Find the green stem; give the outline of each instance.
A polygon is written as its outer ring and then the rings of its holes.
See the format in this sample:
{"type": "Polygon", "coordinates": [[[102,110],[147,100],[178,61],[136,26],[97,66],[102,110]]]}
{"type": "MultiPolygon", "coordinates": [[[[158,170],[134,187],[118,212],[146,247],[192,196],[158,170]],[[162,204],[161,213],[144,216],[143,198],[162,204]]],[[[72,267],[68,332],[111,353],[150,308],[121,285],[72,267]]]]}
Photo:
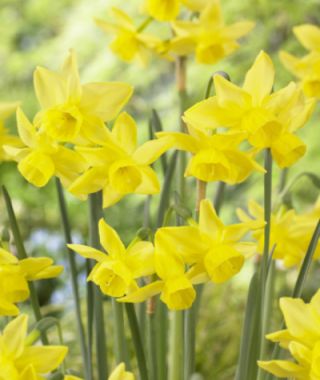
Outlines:
{"type": "Polygon", "coordinates": [[[134,307],[134,305],[130,303],[126,303],[125,306],[128,319],[132,337],[133,342],[137,359],[140,376],[140,380],[147,380],[149,379],[147,367],[146,363],[146,359],[143,347],[143,344],[137,319],[134,307]]]}
{"type": "Polygon", "coordinates": [[[140,33],[153,21],[153,19],[151,16],[149,17],[137,28],[137,32],[140,33]]]}
{"type": "MultiPolygon", "coordinates": [[[[17,251],[18,257],[21,260],[28,258],[20,231],[14,211],[11,199],[9,194],[5,186],[2,186],[2,189],[7,211],[10,224],[14,239],[17,251]]],[[[42,316],[39,301],[35,287],[33,283],[28,281],[28,283],[30,294],[30,298],[32,307],[36,321],[41,320],[42,316]]],[[[43,331],[41,334],[41,339],[43,344],[48,345],[49,343],[46,335],[43,331]]]]}
{"type": "Polygon", "coordinates": [[[128,357],[127,347],[126,343],[124,327],[123,304],[118,303],[113,297],[112,300],[112,311],[114,320],[115,342],[115,357],[117,364],[123,362],[126,364],[126,368],[129,369],[130,367],[130,363],[128,357]]]}
{"type": "MultiPolygon", "coordinates": [[[[103,299],[99,288],[95,285],[94,290],[94,317],[95,327],[96,349],[97,362],[98,376],[98,380],[105,380],[107,376],[108,370],[107,359],[106,338],[104,320],[103,299]]],[[[99,192],[89,195],[89,207],[90,211],[89,228],[90,245],[94,248],[100,249],[100,245],[98,229],[98,222],[102,215],[102,204],[101,193],[99,192]]]]}
{"type": "Polygon", "coordinates": [[[218,214],[220,213],[224,198],[225,191],[226,185],[224,182],[218,182],[214,199],[214,207],[216,211],[217,215],[218,214]]]}
{"type": "Polygon", "coordinates": [[[184,331],[184,311],[176,311],[173,312],[170,329],[170,347],[169,356],[170,360],[169,367],[169,373],[168,380],[183,380],[183,351],[182,347],[184,347],[183,337],[184,331]]]}
{"type": "MultiPolygon", "coordinates": [[[[84,365],[85,375],[86,379],[92,380],[91,358],[88,355],[88,351],[86,343],[85,333],[82,320],[81,313],[81,306],[78,283],[77,274],[78,273],[76,265],[75,253],[71,249],[67,248],[67,258],[69,263],[69,267],[71,275],[71,282],[73,298],[74,302],[77,325],[79,335],[81,351],[84,365]]],[[[56,177],[56,187],[61,220],[66,244],[71,244],[72,242],[71,231],[67,209],[66,203],[62,186],[60,180],[56,177]]]]}
{"type": "Polygon", "coordinates": [[[157,357],[156,334],[156,328],[157,330],[155,309],[156,301],[155,297],[151,297],[147,302],[148,327],[148,340],[147,344],[148,350],[147,355],[149,364],[150,376],[152,380],[158,380],[158,364],[157,357]]]}
{"type": "Polygon", "coordinates": [[[168,326],[168,312],[165,304],[158,299],[156,306],[156,317],[151,323],[156,323],[157,328],[156,329],[157,356],[158,380],[167,380],[167,354],[168,338],[167,334],[168,326]]]}

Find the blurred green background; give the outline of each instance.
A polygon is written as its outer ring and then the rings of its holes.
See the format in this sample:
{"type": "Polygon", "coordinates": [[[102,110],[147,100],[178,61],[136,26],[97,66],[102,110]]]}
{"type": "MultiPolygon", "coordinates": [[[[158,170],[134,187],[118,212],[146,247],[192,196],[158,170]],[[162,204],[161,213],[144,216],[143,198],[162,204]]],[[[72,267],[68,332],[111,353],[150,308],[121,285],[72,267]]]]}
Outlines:
{"type": "MultiPolygon", "coordinates": [[[[32,118],[39,108],[33,90],[32,78],[35,67],[39,65],[55,70],[60,67],[69,49],[73,48],[77,52],[82,81],[125,81],[135,86],[135,93],[127,109],[135,116],[139,125],[139,138],[141,142],[146,140],[148,135],[148,121],[152,108],[158,109],[165,130],[177,130],[179,123],[178,99],[175,89],[174,64],[154,59],[147,68],[121,62],[106,48],[111,39],[98,29],[93,22],[93,17],[108,18],[108,8],[116,6],[137,17],[137,24],[142,20],[139,10],[142,1],[92,0],[0,0],[0,101],[20,100],[27,115],[32,118]]],[[[229,73],[234,82],[240,84],[247,70],[260,50],[264,50],[272,56],[277,70],[275,89],[280,88],[293,78],[282,66],[278,58],[278,50],[283,49],[299,55],[304,54],[304,50],[293,36],[292,27],[301,23],[320,23],[320,0],[222,0],[222,4],[226,20],[230,22],[248,18],[256,22],[256,28],[243,41],[242,46],[236,53],[214,66],[195,64],[192,58],[188,63],[188,101],[190,105],[202,99],[210,76],[215,70],[223,70],[229,73]]],[[[242,276],[227,284],[219,287],[207,286],[199,326],[197,370],[207,379],[232,380],[237,356],[240,331],[250,268],[246,268],[242,276]]],[[[51,255],[59,262],[63,262],[63,242],[61,238],[54,183],[50,183],[45,189],[38,189],[26,183],[15,169],[15,163],[1,163],[0,180],[5,184],[12,196],[29,252],[36,255],[51,255]]],[[[107,221],[117,229],[127,243],[143,223],[144,196],[129,196],[106,212],[107,221]]],[[[254,175],[243,185],[227,189],[226,202],[222,211],[223,218],[228,221],[234,220],[234,208],[245,205],[250,197],[261,201],[262,191],[262,176],[254,175]]],[[[317,111],[306,128],[300,134],[308,145],[308,153],[289,172],[290,177],[305,170],[319,173],[319,114],[317,111]]],[[[59,291],[54,295],[53,302],[58,310],[65,309],[66,341],[72,343],[75,339],[67,272],[59,281],[41,286],[43,305],[47,302],[50,289],[58,287],[59,291]],[[69,302],[65,302],[66,295],[69,302]]],[[[87,241],[87,206],[68,195],[69,208],[75,239],[79,241],[87,241]]],[[[300,211],[311,205],[319,192],[309,184],[308,180],[303,180],[295,187],[294,204],[300,211]]],[[[295,274],[280,273],[278,288],[281,293],[286,294],[286,288],[295,274]]],[[[188,180],[190,209],[194,201],[194,185],[192,180],[188,180]]],[[[4,207],[1,202],[1,226],[7,225],[4,207]]],[[[7,124],[14,133],[15,121],[13,116],[7,124]]],[[[158,197],[153,197],[151,210],[156,210],[158,197]]],[[[214,194],[214,185],[209,185],[209,197],[214,194]]],[[[279,174],[276,168],[274,178],[276,184],[279,174]]],[[[277,316],[273,322],[277,329],[277,316]]],[[[75,363],[79,360],[73,357],[75,363]]]]}

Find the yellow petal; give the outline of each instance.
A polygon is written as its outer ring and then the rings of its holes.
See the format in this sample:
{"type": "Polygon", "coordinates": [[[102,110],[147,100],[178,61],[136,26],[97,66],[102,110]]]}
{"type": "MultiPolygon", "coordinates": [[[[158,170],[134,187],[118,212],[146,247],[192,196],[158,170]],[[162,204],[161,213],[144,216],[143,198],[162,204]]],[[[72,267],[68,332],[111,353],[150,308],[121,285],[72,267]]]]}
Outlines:
{"type": "Polygon", "coordinates": [[[223,30],[223,36],[229,39],[238,39],[247,34],[254,28],[255,24],[254,22],[248,21],[241,21],[243,22],[238,22],[228,26],[223,30]]]}
{"type": "Polygon", "coordinates": [[[199,224],[200,231],[213,237],[218,236],[221,234],[224,227],[223,223],[222,223],[217,214],[212,204],[212,202],[208,199],[206,199],[201,201],[200,205],[199,224]]]}
{"type": "Polygon", "coordinates": [[[110,375],[108,379],[109,380],[134,380],[134,375],[130,372],[125,371],[125,365],[124,363],[120,363],[113,371],[110,375]]]}
{"type": "Polygon", "coordinates": [[[88,246],[77,244],[68,244],[67,247],[76,252],[82,256],[83,257],[89,259],[93,259],[99,262],[101,262],[107,259],[107,255],[104,253],[98,250],[88,246]]]}
{"type": "Polygon", "coordinates": [[[115,204],[122,199],[125,195],[126,194],[121,194],[116,191],[110,184],[107,184],[103,189],[103,208],[107,208],[115,204]]]}
{"type": "Polygon", "coordinates": [[[171,140],[171,146],[176,148],[176,149],[188,151],[192,153],[196,152],[198,148],[196,139],[192,136],[188,134],[184,133],[174,132],[160,132],[155,135],[161,140],[163,138],[170,138],[171,140]]]}
{"type": "Polygon", "coordinates": [[[286,378],[307,379],[307,370],[301,367],[297,364],[292,362],[281,360],[275,360],[271,361],[258,361],[258,366],[278,377],[282,378],[286,378]]]}
{"type": "Polygon", "coordinates": [[[122,302],[137,303],[142,302],[158,294],[162,291],[164,285],[163,281],[156,281],[143,287],[139,288],[135,291],[121,298],[117,299],[118,302],[122,302]]]}
{"type": "Polygon", "coordinates": [[[141,166],[139,168],[141,176],[141,182],[137,187],[134,192],[134,193],[139,194],[156,194],[160,192],[160,184],[156,173],[151,167],[147,166],[141,166]]]}
{"type": "Polygon", "coordinates": [[[42,108],[46,109],[61,104],[65,103],[67,99],[67,91],[66,82],[64,78],[61,74],[51,71],[41,67],[38,67],[34,73],[34,85],[37,98],[42,108]]]}
{"type": "Polygon", "coordinates": [[[33,366],[31,365],[24,369],[19,378],[19,380],[42,380],[42,378],[39,378],[39,377],[36,372],[33,366]]]}
{"type": "Polygon", "coordinates": [[[280,51],[279,56],[280,60],[287,70],[288,70],[295,75],[296,75],[301,78],[302,74],[302,72],[298,69],[299,65],[300,59],[284,51],[280,51]]]}
{"type": "Polygon", "coordinates": [[[154,255],[155,263],[155,268],[156,272],[161,279],[165,280],[172,279],[179,276],[183,275],[185,271],[185,264],[182,258],[178,253],[173,250],[168,251],[162,246],[155,242],[155,257],[154,255]]]}
{"type": "Polygon", "coordinates": [[[261,51],[257,57],[254,63],[246,75],[243,87],[243,89],[252,95],[252,98],[255,105],[260,105],[266,96],[267,96],[271,93],[274,81],[274,77],[275,73],[273,64],[269,56],[265,52],[261,51]]]}
{"type": "Polygon", "coordinates": [[[34,367],[35,371],[41,374],[45,374],[57,369],[64,359],[68,351],[68,348],[64,346],[32,346],[30,347],[26,347],[24,351],[22,356],[17,360],[17,366],[21,368],[31,365],[34,367]]]}
{"type": "Polygon", "coordinates": [[[176,18],[179,12],[179,0],[147,0],[147,7],[148,11],[152,17],[159,21],[168,21],[172,20],[176,18]]]}
{"type": "Polygon", "coordinates": [[[286,134],[282,134],[279,139],[278,139],[272,144],[271,149],[272,155],[275,160],[280,168],[284,168],[288,167],[292,165],[304,155],[306,151],[306,145],[302,142],[300,138],[292,134],[288,133],[286,134]]]}
{"type": "Polygon", "coordinates": [[[26,277],[27,280],[31,280],[40,272],[53,264],[53,260],[49,258],[45,257],[29,257],[31,258],[24,259],[19,261],[21,269],[25,273],[26,277]]]}
{"type": "Polygon", "coordinates": [[[19,135],[24,144],[31,148],[35,146],[36,142],[36,130],[34,126],[29,121],[23,112],[21,108],[17,108],[17,127],[19,135]]]}
{"type": "Polygon", "coordinates": [[[142,181],[142,174],[139,166],[135,162],[128,159],[122,159],[124,160],[119,160],[115,162],[110,166],[109,173],[109,179],[111,187],[117,192],[121,194],[125,194],[134,193],[142,181]]]}
{"type": "Polygon", "coordinates": [[[14,112],[20,104],[20,102],[0,102],[0,120],[3,121],[9,117],[10,115],[14,113],[14,112]]]}
{"type": "Polygon", "coordinates": [[[18,358],[22,353],[24,349],[25,338],[27,334],[28,321],[28,317],[26,314],[22,314],[13,320],[9,323],[8,323],[3,332],[3,343],[5,347],[7,354],[14,357],[14,358],[18,358]]]}
{"type": "Polygon", "coordinates": [[[309,24],[305,24],[303,25],[297,26],[293,28],[293,31],[296,36],[302,45],[307,49],[313,51],[319,51],[320,49],[320,28],[315,25],[309,24]]]}
{"type": "Polygon", "coordinates": [[[68,191],[77,196],[81,196],[97,192],[104,188],[108,180],[108,176],[107,171],[105,167],[97,167],[88,169],[85,173],[80,176],[68,187],[68,191]]]}
{"type": "Polygon", "coordinates": [[[130,98],[133,92],[133,87],[125,83],[117,82],[110,82],[108,83],[89,83],[82,86],[83,92],[81,103],[81,109],[86,113],[95,115],[105,121],[113,120],[130,98]]]}
{"type": "Polygon", "coordinates": [[[170,137],[164,137],[161,139],[151,140],[145,143],[136,149],[133,155],[133,159],[137,162],[142,165],[149,165],[155,161],[166,151],[172,146],[172,141],[170,137]]]}
{"type": "Polygon", "coordinates": [[[42,187],[46,185],[51,177],[55,174],[55,168],[54,164],[52,160],[49,156],[38,151],[34,151],[29,154],[18,163],[18,169],[25,179],[29,182],[38,187],[42,187]]]}
{"type": "Polygon", "coordinates": [[[16,256],[15,256],[11,253],[0,247],[0,265],[13,264],[19,263],[18,262],[18,260],[16,256]]]}
{"type": "Polygon", "coordinates": [[[160,299],[167,305],[170,310],[184,310],[190,308],[195,299],[196,295],[195,289],[194,289],[190,280],[184,275],[173,278],[167,279],[165,282],[163,290],[160,299]]]}
{"type": "Polygon", "coordinates": [[[250,95],[243,90],[220,75],[215,75],[214,80],[215,88],[219,104],[224,107],[232,107],[233,110],[238,113],[241,113],[243,109],[245,109],[251,101],[250,95]]]}
{"type": "Polygon", "coordinates": [[[100,219],[99,224],[99,230],[100,242],[103,247],[106,251],[112,257],[118,257],[124,254],[125,252],[125,248],[116,231],[102,219],[100,219]]]}
{"type": "Polygon", "coordinates": [[[79,75],[77,62],[76,55],[73,49],[71,49],[68,56],[65,61],[62,68],[62,74],[65,76],[66,80],[67,95],[69,100],[74,101],[79,101],[81,97],[81,87],[79,75]]]}
{"type": "Polygon", "coordinates": [[[112,130],[112,134],[116,140],[127,153],[131,154],[135,150],[137,141],[137,128],[136,124],[134,120],[130,115],[123,111],[116,120],[112,130]]]}
{"type": "Polygon", "coordinates": [[[140,241],[132,245],[127,249],[126,263],[130,268],[133,274],[134,278],[137,278],[150,275],[154,273],[154,255],[153,257],[154,249],[152,242],[140,241]]]}

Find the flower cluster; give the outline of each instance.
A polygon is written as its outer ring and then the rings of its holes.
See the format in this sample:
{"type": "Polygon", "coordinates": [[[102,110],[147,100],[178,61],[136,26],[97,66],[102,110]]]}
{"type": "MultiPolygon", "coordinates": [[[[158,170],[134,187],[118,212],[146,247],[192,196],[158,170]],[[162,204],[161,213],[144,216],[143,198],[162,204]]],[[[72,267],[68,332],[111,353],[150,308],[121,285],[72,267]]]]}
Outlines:
{"type": "Polygon", "coordinates": [[[319,379],[320,375],[319,363],[320,347],[320,291],[318,291],[311,300],[311,302],[306,304],[302,299],[284,298],[280,298],[280,307],[284,317],[287,328],[267,335],[268,339],[274,342],[279,342],[281,347],[289,351],[295,361],[283,360],[260,361],[259,366],[265,370],[280,378],[304,379],[313,380],[319,379]]]}
{"type": "Polygon", "coordinates": [[[285,67],[298,78],[302,86],[304,92],[306,96],[320,98],[320,74],[319,70],[320,60],[320,50],[319,46],[320,38],[320,29],[317,25],[305,24],[293,28],[293,32],[301,44],[308,50],[308,54],[299,59],[291,54],[284,51],[280,51],[280,58],[285,67]]]}
{"type": "Polygon", "coordinates": [[[136,60],[145,65],[149,61],[150,55],[156,55],[170,60],[176,57],[184,57],[194,53],[198,63],[212,64],[233,53],[239,46],[238,40],[252,30],[254,23],[247,21],[238,22],[230,25],[225,24],[223,18],[219,0],[192,0],[147,0],[144,10],[149,16],[146,21],[139,26],[135,26],[131,17],[121,10],[116,8],[112,8],[112,21],[96,20],[97,25],[108,34],[115,34],[115,39],[110,43],[110,48],[122,61],[129,62],[136,60]],[[171,29],[166,41],[144,31],[153,20],[161,21],[171,21],[171,29]],[[194,14],[189,20],[178,19],[181,4],[186,7],[194,14]]]}

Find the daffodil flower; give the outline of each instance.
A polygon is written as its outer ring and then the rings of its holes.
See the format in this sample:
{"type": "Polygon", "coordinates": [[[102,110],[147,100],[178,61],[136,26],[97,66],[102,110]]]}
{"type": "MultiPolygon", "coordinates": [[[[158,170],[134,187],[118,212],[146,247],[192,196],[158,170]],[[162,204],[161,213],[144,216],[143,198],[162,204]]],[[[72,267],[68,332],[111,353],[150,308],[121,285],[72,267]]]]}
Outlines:
{"type": "Polygon", "coordinates": [[[216,95],[197,104],[185,112],[184,119],[192,127],[200,129],[215,129],[222,126],[237,131],[242,131],[247,134],[247,138],[251,145],[260,149],[270,147],[273,157],[281,168],[288,167],[298,160],[306,151],[305,144],[294,134],[299,128],[303,127],[310,117],[315,105],[314,99],[305,100],[300,88],[292,82],[281,90],[271,93],[274,81],[274,68],[271,60],[266,53],[260,52],[251,68],[246,75],[243,88],[238,87],[221,76],[214,76],[216,95]]]}
{"type": "Polygon", "coordinates": [[[283,330],[265,336],[274,342],[279,342],[281,346],[290,352],[295,361],[284,360],[258,361],[260,367],[278,377],[285,378],[312,380],[318,379],[320,375],[319,361],[320,355],[320,293],[319,289],[312,299],[310,303],[306,304],[302,299],[285,297],[280,299],[280,307],[284,317],[287,329],[283,330]]]}
{"type": "Polygon", "coordinates": [[[238,147],[246,135],[240,133],[228,134],[213,134],[195,129],[189,126],[188,128],[189,134],[174,132],[162,132],[157,134],[157,137],[171,137],[172,144],[175,148],[193,153],[193,155],[189,162],[185,171],[185,176],[193,176],[205,182],[218,181],[222,181],[232,185],[243,181],[254,171],[264,172],[264,169],[258,164],[253,159],[254,152],[241,152],[238,147]]]}
{"type": "Polygon", "coordinates": [[[25,179],[37,187],[41,187],[47,184],[51,177],[55,175],[60,178],[65,187],[69,186],[88,165],[79,154],[59,144],[53,140],[43,131],[38,131],[34,125],[29,121],[21,109],[17,109],[17,124],[18,130],[22,143],[22,147],[6,146],[3,148],[10,157],[18,162],[18,169],[25,179]]]}
{"type": "Polygon", "coordinates": [[[188,55],[195,52],[197,63],[213,64],[234,52],[239,46],[237,40],[250,32],[254,26],[254,22],[244,21],[229,25],[225,25],[222,14],[219,0],[212,0],[205,9],[201,12],[198,20],[186,21],[176,21],[171,24],[176,36],[172,40],[170,44],[170,50],[174,53],[183,56],[188,55]]]}
{"type": "MultiPolygon", "coordinates": [[[[319,217],[317,214],[313,215],[303,214],[298,215],[293,209],[286,210],[283,206],[278,211],[271,213],[270,247],[274,247],[272,258],[276,260],[282,260],[285,267],[290,267],[300,265],[306,253],[310,241],[319,217]]],[[[264,208],[251,199],[248,206],[249,215],[239,208],[237,211],[238,217],[243,222],[249,222],[253,220],[260,221],[264,220],[264,208]]],[[[264,232],[262,228],[252,231],[253,238],[257,241],[256,252],[262,255],[264,243],[264,232]]],[[[318,259],[320,255],[320,245],[318,245],[314,255],[314,260],[318,259]]]]}
{"type": "Polygon", "coordinates": [[[41,258],[30,258],[19,260],[11,253],[1,248],[0,249],[0,315],[12,316],[19,314],[19,308],[14,304],[27,300],[30,294],[29,292],[28,281],[32,281],[57,277],[62,272],[63,268],[62,266],[55,266],[52,259],[43,257],[41,258]]]}
{"type": "MultiPolygon", "coordinates": [[[[107,380],[135,380],[135,377],[132,372],[130,372],[126,371],[124,363],[120,363],[112,372],[108,378],[107,380]]],[[[64,380],[84,380],[80,378],[75,376],[70,375],[66,375],[64,378],[64,380]]]]}
{"type": "Polygon", "coordinates": [[[136,59],[144,66],[148,63],[150,56],[152,52],[156,53],[162,45],[162,41],[158,38],[140,31],[134,24],[133,20],[123,11],[117,8],[112,8],[112,22],[108,22],[100,19],[95,20],[96,24],[103,30],[108,33],[115,34],[116,37],[109,46],[112,52],[125,62],[130,62],[136,59]]]}
{"type": "Polygon", "coordinates": [[[320,40],[320,29],[317,25],[305,24],[293,28],[293,31],[299,42],[310,52],[301,58],[295,57],[295,56],[284,51],[280,51],[280,59],[284,66],[300,80],[303,90],[306,96],[320,98],[320,74],[319,70],[320,62],[320,50],[319,46],[320,40]]]}
{"type": "Polygon", "coordinates": [[[73,194],[80,197],[103,189],[103,207],[108,207],[116,203],[126,195],[131,193],[140,194],[157,194],[160,190],[160,185],[156,173],[150,166],[155,160],[169,148],[169,139],[157,140],[150,140],[137,148],[137,127],[135,121],[127,113],[122,113],[117,119],[114,125],[112,132],[102,140],[99,141],[101,147],[77,147],[76,149],[85,159],[91,167],[83,174],[67,189],[73,194]]]}
{"type": "Polygon", "coordinates": [[[98,250],[87,246],[75,244],[69,244],[68,247],[84,257],[98,261],[89,275],[88,281],[92,281],[99,286],[102,292],[107,295],[114,297],[121,297],[137,288],[136,279],[154,273],[153,254],[153,247],[152,243],[143,241],[136,241],[126,249],[115,230],[102,219],[99,222],[99,229],[100,243],[107,253],[98,250]]]}
{"type": "Polygon", "coordinates": [[[15,147],[19,147],[22,145],[20,139],[17,137],[9,134],[5,127],[4,122],[10,115],[14,113],[20,102],[0,102],[0,161],[10,160],[10,156],[6,153],[3,147],[6,145],[9,145],[15,147]]]}
{"type": "Polygon", "coordinates": [[[43,131],[54,140],[62,142],[74,142],[87,144],[89,142],[94,143],[99,136],[104,133],[105,125],[104,123],[114,119],[132,95],[133,90],[131,86],[125,83],[117,82],[93,83],[81,84],[80,82],[75,53],[70,51],[61,71],[56,72],[40,67],[35,70],[34,77],[34,81],[35,91],[42,110],[36,118],[36,124],[39,129],[43,131]]]}
{"type": "Polygon", "coordinates": [[[67,353],[68,348],[64,346],[36,346],[27,344],[28,315],[22,314],[7,324],[0,336],[0,366],[1,370],[0,375],[0,380],[44,380],[46,375],[57,369],[64,359],[67,353]]]}

